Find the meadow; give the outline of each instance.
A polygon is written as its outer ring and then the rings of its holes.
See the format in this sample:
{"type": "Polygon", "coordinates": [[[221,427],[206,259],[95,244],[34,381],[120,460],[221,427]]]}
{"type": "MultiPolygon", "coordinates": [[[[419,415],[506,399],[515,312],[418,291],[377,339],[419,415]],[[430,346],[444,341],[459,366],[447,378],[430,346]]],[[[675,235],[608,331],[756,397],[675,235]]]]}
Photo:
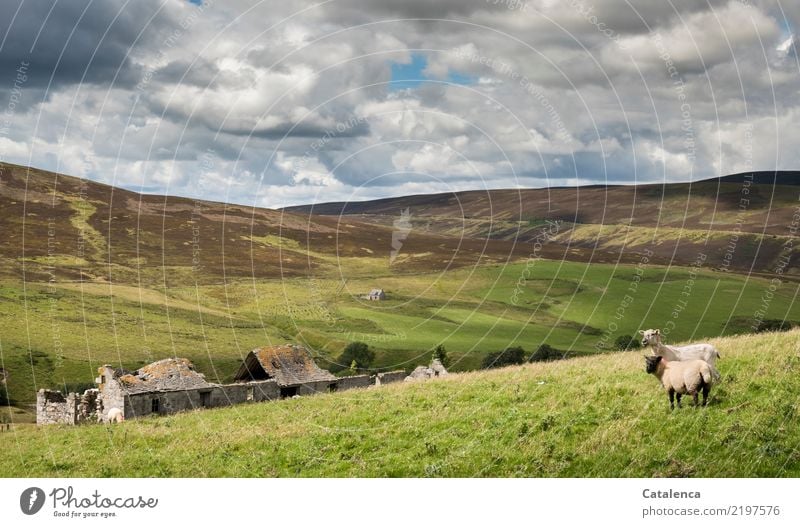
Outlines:
{"type": "Polygon", "coordinates": [[[16,406],[30,405],[39,387],[78,389],[92,384],[98,366],[105,363],[132,368],[169,356],[189,357],[212,382],[227,382],[248,350],[271,342],[302,341],[314,350],[321,365],[330,367],[348,341],[365,341],[377,351],[375,367],[408,370],[429,360],[431,348],[444,343],[452,358],[454,372],[478,369],[485,354],[520,345],[530,354],[543,342],[574,356],[613,350],[615,338],[647,327],[669,327],[667,342],[749,332],[767,293],[771,295],[763,318],[800,321],[800,307],[794,302],[799,286],[786,281],[772,291],[768,280],[716,271],[679,267],[585,264],[577,262],[538,260],[404,275],[392,272],[385,260],[367,258],[357,262],[343,262],[338,270],[306,278],[244,280],[215,285],[181,285],[162,288],[89,282],[20,283],[9,280],[0,281],[0,364],[9,374],[7,392],[16,406]],[[385,288],[389,300],[371,303],[360,297],[375,286],[385,288]]]}
{"type": "Polygon", "coordinates": [[[646,375],[641,351],[623,352],[460,374],[425,382],[403,383],[358,390],[134,420],[117,425],[50,426],[41,428],[18,426],[0,435],[0,477],[354,477],[449,477],[800,477],[800,330],[712,339],[721,353],[721,382],[713,388],[708,407],[670,410],[667,398],[654,376],[646,375]]]}

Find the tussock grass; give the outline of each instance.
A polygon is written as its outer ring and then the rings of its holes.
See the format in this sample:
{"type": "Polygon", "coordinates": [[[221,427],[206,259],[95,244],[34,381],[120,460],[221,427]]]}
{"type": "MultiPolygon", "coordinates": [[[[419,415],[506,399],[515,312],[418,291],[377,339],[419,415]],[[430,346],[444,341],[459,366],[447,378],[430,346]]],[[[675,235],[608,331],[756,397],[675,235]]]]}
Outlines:
{"type": "Polygon", "coordinates": [[[41,477],[93,476],[124,477],[154,476],[171,477],[220,476],[242,477],[301,476],[595,476],[618,477],[798,477],[800,468],[800,330],[786,333],[738,336],[711,340],[721,351],[722,382],[712,390],[710,406],[669,411],[667,399],[654,377],[644,373],[642,352],[619,353],[457,375],[435,381],[389,385],[382,387],[130,421],[113,427],[102,426],[21,428],[0,436],[0,476],[41,477]]]}

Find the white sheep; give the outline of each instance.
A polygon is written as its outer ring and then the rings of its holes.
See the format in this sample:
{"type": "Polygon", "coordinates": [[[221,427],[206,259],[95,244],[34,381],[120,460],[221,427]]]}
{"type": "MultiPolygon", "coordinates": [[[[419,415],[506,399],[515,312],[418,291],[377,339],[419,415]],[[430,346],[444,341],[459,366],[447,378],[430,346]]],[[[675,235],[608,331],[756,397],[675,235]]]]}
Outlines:
{"type": "Polygon", "coordinates": [[[713,383],[713,379],[711,366],[706,362],[701,360],[675,361],[669,361],[658,355],[645,356],[647,373],[652,374],[658,378],[667,392],[670,402],[670,409],[674,409],[674,399],[677,395],[677,404],[681,409],[681,396],[688,393],[693,396],[694,405],[698,406],[698,392],[702,389],[703,399],[702,405],[706,406],[709,392],[713,383]]]}
{"type": "Polygon", "coordinates": [[[702,360],[709,364],[711,368],[712,374],[715,380],[719,380],[721,377],[715,366],[716,359],[720,358],[720,354],[713,345],[706,343],[691,344],[684,346],[671,346],[664,344],[661,340],[661,334],[659,329],[649,329],[645,331],[640,330],[639,332],[642,336],[642,344],[646,346],[650,345],[655,355],[661,356],[670,361],[702,360]]]}
{"type": "Polygon", "coordinates": [[[122,423],[125,419],[122,410],[116,407],[110,408],[107,415],[108,417],[107,421],[110,423],[122,423]]]}

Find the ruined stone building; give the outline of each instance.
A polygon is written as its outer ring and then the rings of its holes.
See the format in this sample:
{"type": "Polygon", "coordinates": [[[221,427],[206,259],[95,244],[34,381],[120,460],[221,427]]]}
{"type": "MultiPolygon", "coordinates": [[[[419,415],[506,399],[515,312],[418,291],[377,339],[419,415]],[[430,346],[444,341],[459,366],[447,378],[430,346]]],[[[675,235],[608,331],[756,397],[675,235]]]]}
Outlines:
{"type": "Polygon", "coordinates": [[[448,372],[442,363],[439,359],[433,359],[429,366],[418,366],[409,376],[405,378],[405,381],[411,381],[428,379],[447,376],[448,372]]]}
{"type": "Polygon", "coordinates": [[[402,380],[404,371],[345,377],[337,377],[316,365],[309,351],[302,346],[287,344],[259,348],[249,352],[234,377],[234,383],[225,385],[209,383],[187,358],[164,359],[131,371],[106,365],[99,368],[99,376],[95,380],[98,387],[81,394],[72,393],[65,395],[57,391],[40,390],[37,396],[37,424],[76,424],[95,421],[108,421],[108,411],[114,408],[120,409],[126,420],[156,414],[169,414],[189,410],[272,400],[282,398],[385,384],[402,380]]]}
{"type": "Polygon", "coordinates": [[[260,401],[278,398],[278,390],[274,382],[254,382],[245,387],[241,385],[223,385],[208,383],[203,375],[196,371],[193,364],[186,358],[170,359],[161,360],[131,372],[106,366],[100,367],[100,377],[96,379],[102,399],[101,420],[106,420],[109,410],[116,407],[121,409],[125,418],[140,417],[152,414],[169,414],[199,408],[228,406],[249,401],[260,401]]]}

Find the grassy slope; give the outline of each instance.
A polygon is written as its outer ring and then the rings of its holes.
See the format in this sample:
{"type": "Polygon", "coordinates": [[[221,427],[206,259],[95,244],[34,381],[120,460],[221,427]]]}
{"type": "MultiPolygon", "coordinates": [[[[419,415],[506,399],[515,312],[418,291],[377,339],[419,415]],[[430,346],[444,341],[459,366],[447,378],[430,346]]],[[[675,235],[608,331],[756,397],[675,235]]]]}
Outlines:
{"type": "Polygon", "coordinates": [[[370,389],[131,421],[118,426],[50,427],[19,427],[0,436],[0,476],[48,477],[103,476],[127,477],[144,476],[605,476],[649,477],[654,476],[800,476],[800,332],[714,339],[721,352],[722,383],[713,390],[710,407],[698,410],[689,407],[670,413],[666,397],[653,377],[644,373],[641,352],[621,353],[459,375],[425,383],[405,383],[370,389]]]}

